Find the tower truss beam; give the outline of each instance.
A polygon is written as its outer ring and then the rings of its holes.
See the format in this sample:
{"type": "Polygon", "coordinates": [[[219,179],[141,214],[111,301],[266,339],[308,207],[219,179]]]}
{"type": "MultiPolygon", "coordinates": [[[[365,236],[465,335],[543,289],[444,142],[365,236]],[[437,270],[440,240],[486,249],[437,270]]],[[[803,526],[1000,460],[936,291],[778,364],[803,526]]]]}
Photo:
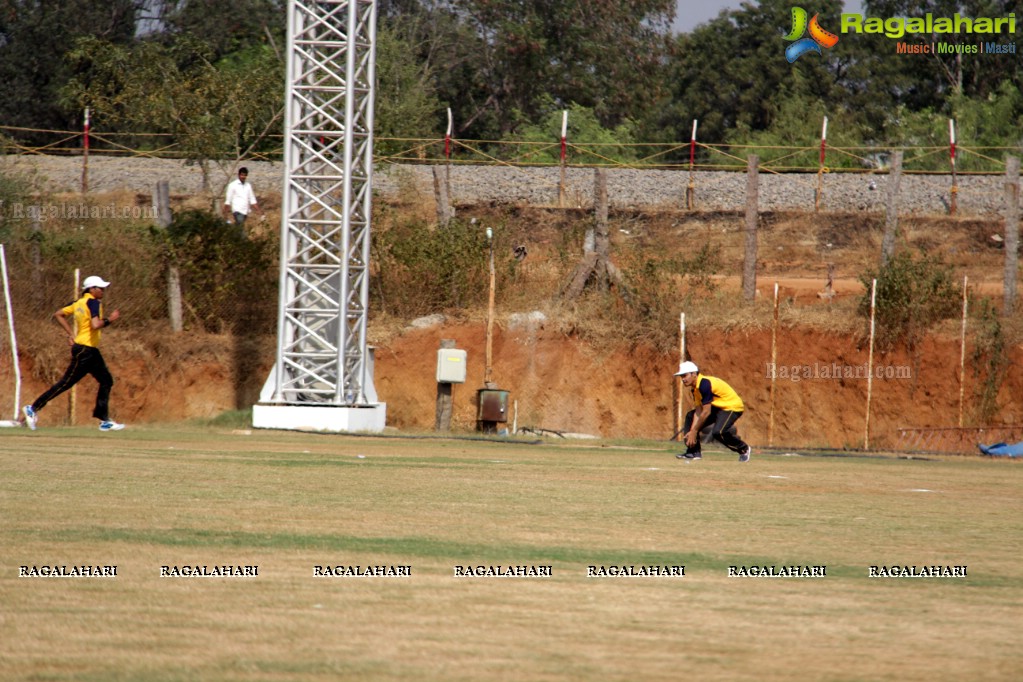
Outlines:
{"type": "Polygon", "coordinates": [[[376,0],[291,0],[288,4],[288,41],[280,270],[276,364],[260,399],[263,405],[368,407],[377,404],[372,382],[372,358],[367,342],[372,164],[376,0]]]}

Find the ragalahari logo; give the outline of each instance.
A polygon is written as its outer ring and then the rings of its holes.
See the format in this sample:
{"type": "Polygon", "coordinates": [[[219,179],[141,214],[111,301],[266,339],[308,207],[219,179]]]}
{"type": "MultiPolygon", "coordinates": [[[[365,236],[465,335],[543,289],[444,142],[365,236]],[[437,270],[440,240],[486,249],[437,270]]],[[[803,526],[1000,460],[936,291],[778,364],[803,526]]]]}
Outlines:
{"type": "Polygon", "coordinates": [[[788,41],[795,41],[786,48],[785,52],[788,63],[793,63],[802,55],[810,51],[822,54],[821,48],[831,48],[839,41],[838,36],[822,28],[817,20],[819,15],[815,14],[807,23],[807,13],[802,7],[792,7],[792,26],[791,31],[784,39],[788,41]],[[810,37],[803,37],[808,32],[810,37]]]}

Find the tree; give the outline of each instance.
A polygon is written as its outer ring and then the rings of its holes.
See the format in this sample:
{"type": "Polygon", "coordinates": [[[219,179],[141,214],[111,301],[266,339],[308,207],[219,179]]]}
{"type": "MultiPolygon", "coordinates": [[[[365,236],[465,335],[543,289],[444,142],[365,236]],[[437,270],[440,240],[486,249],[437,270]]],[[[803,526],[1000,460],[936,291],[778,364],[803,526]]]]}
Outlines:
{"type": "Polygon", "coordinates": [[[248,50],[269,41],[278,52],[285,50],[287,21],[286,0],[186,0],[182,2],[163,2],[160,20],[164,28],[160,35],[161,39],[169,43],[185,36],[206,46],[210,53],[210,59],[215,62],[227,55],[248,50]]]}
{"type": "MultiPolygon", "coordinates": [[[[952,53],[927,55],[925,68],[921,68],[920,60],[891,60],[903,64],[906,69],[912,71],[920,93],[930,93],[934,100],[922,102],[920,108],[927,106],[935,107],[956,92],[972,98],[984,98],[996,91],[1004,80],[1009,80],[1018,89],[1023,87],[1023,63],[1016,57],[1004,59],[952,53]]],[[[983,17],[996,18],[1019,12],[1019,0],[866,0],[864,12],[869,16],[888,17],[922,17],[929,12],[934,17],[951,17],[955,14],[970,18],[983,17]]],[[[904,40],[913,42],[956,41],[962,37],[954,35],[907,35],[904,40]]]]}
{"type": "MultiPolygon", "coordinates": [[[[766,130],[754,131],[741,124],[726,133],[726,140],[734,144],[755,146],[762,166],[810,168],[816,169],[819,162],[819,148],[822,122],[825,116],[829,121],[827,147],[859,147],[869,133],[856,115],[843,107],[830,106],[825,100],[799,95],[793,95],[772,103],[771,122],[766,130]],[[796,151],[795,147],[804,147],[803,151],[796,151]]],[[[825,159],[828,168],[860,168],[872,162],[853,153],[846,154],[833,151],[825,159]]],[[[731,153],[737,157],[742,157],[750,150],[734,149],[731,153]]]]}
{"type": "Polygon", "coordinates": [[[635,148],[628,146],[635,142],[635,123],[626,119],[612,129],[603,128],[593,110],[574,103],[564,107],[559,106],[547,96],[543,98],[543,110],[546,114],[534,124],[525,125],[518,134],[508,140],[546,143],[550,145],[535,152],[526,147],[521,156],[522,160],[532,163],[558,163],[560,156],[560,145],[556,144],[560,137],[564,111],[568,110],[568,139],[577,143],[599,145],[592,148],[592,156],[573,159],[578,163],[605,163],[609,161],[625,162],[635,160],[636,156],[635,148]]]}
{"type": "MultiPolygon", "coordinates": [[[[93,36],[113,44],[124,45],[131,41],[135,31],[136,19],[144,2],[140,0],[106,0],[100,3],[89,0],[58,0],[47,2],[28,0],[0,0],[0,83],[4,83],[4,95],[0,100],[0,120],[6,125],[39,129],[78,130],[81,124],[81,110],[70,109],[60,103],[58,93],[71,74],[63,60],[65,52],[77,37],[93,36]]],[[[51,136],[23,133],[19,136],[29,143],[53,140],[51,136]]]]}
{"type": "MultiPolygon", "coordinates": [[[[668,95],[653,110],[653,115],[644,121],[644,129],[650,131],[645,137],[670,141],[689,140],[693,119],[698,119],[701,140],[722,143],[734,130],[759,131],[770,129],[781,100],[795,95],[810,100],[829,100],[836,80],[827,70],[826,56],[809,55],[790,65],[783,52],[787,44],[783,38],[791,23],[791,3],[784,0],[764,0],[758,5],[746,4],[739,10],[721,12],[718,17],[677,38],[676,55],[668,70],[668,95]]],[[[841,0],[825,0],[818,7],[824,25],[837,26],[842,7],[841,0]]]]}
{"type": "Polygon", "coordinates": [[[277,132],[282,118],[283,66],[268,47],[254,48],[212,64],[207,46],[184,38],[169,46],[153,41],[142,41],[129,48],[93,38],[81,38],[67,55],[75,74],[63,91],[64,100],[77,106],[91,106],[98,119],[129,130],[169,133],[188,159],[201,163],[205,172],[209,161],[243,158],[263,143],[272,132],[277,132]]]}
{"type": "MultiPolygon", "coordinates": [[[[842,4],[839,0],[827,0],[814,8],[824,28],[841,35],[837,44],[818,55],[810,53],[790,65],[784,57],[785,36],[791,27],[791,3],[780,0],[763,0],[756,4],[745,2],[740,10],[723,11],[717,18],[678,38],[675,55],[667,70],[667,96],[652,109],[653,114],[640,122],[643,138],[667,141],[688,140],[693,118],[699,120],[700,139],[706,142],[746,142],[761,131],[779,131],[778,116],[791,118],[794,102],[821,109],[834,119],[842,111],[845,128],[858,135],[860,144],[887,143],[904,138],[906,118],[922,112],[949,117],[955,108],[984,107],[989,97],[1005,97],[1001,90],[1003,81],[1018,90],[1023,86],[1023,62],[1017,59],[979,58],[965,59],[960,55],[897,55],[897,43],[930,42],[956,36],[907,35],[897,41],[882,34],[840,33],[842,4]]],[[[935,16],[1005,17],[1014,9],[1010,0],[926,0],[867,0],[866,17],[918,17],[929,11],[935,16]]],[[[1012,125],[1012,117],[998,125],[1012,125]]]]}
{"type": "Polygon", "coordinates": [[[459,3],[426,0],[422,3],[392,2],[385,6],[384,20],[398,24],[408,22],[417,33],[410,42],[419,46],[419,54],[435,69],[439,97],[453,108],[460,133],[481,137],[503,137],[516,132],[521,126],[540,120],[544,94],[563,105],[574,103],[593,109],[602,125],[612,127],[645,111],[656,98],[661,80],[658,75],[670,43],[668,33],[676,4],[670,0],[637,0],[626,4],[611,0],[465,0],[459,3]]]}
{"type": "Polygon", "coordinates": [[[383,25],[377,32],[375,76],[377,80],[375,106],[375,149],[377,154],[388,154],[404,148],[400,143],[392,142],[386,138],[424,138],[437,136],[437,112],[442,108],[435,91],[433,70],[429,64],[417,60],[413,48],[402,35],[392,28],[383,25]]]}
{"type": "Polygon", "coordinates": [[[887,352],[901,342],[911,351],[915,350],[930,328],[940,321],[954,317],[958,311],[962,293],[953,280],[951,267],[935,258],[924,256],[918,259],[903,250],[876,270],[869,270],[859,277],[866,290],[859,303],[858,312],[869,321],[872,281],[877,279],[876,304],[877,347],[887,352]]]}

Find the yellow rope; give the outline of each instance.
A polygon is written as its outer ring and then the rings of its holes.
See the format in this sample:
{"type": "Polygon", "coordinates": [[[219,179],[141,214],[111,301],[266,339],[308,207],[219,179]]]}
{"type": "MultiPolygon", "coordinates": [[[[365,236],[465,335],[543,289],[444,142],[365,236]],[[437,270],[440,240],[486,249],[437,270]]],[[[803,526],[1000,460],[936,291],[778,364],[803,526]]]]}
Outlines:
{"type": "MultiPolygon", "coordinates": [[[[443,148],[443,138],[378,138],[378,140],[408,145],[402,150],[377,157],[378,162],[410,161],[464,165],[474,163],[514,168],[528,166],[560,166],[560,162],[551,162],[537,158],[558,147],[560,142],[500,140],[463,140],[452,138],[455,148],[474,158],[448,159],[436,151],[443,148]],[[485,145],[513,152],[510,158],[499,158],[498,153],[483,151],[485,145]]],[[[598,167],[640,169],[654,166],[664,169],[690,169],[687,161],[657,161],[667,155],[687,149],[690,143],[637,143],[572,143],[567,145],[575,159],[567,167],[598,167]],[[608,149],[648,149],[647,153],[632,161],[615,160],[606,151],[608,149]]],[[[817,150],[815,146],[793,145],[712,144],[696,143],[711,159],[692,165],[694,171],[740,171],[746,167],[746,160],[737,154],[740,150],[784,152],[781,156],[762,163],[761,169],[767,173],[799,172],[816,174],[820,172],[819,164],[786,166],[783,162],[817,150]],[[715,158],[732,162],[720,163],[715,158]]],[[[90,155],[130,155],[151,158],[183,158],[185,155],[171,133],[115,133],[90,131],[90,135],[106,146],[90,149],[90,155]],[[139,150],[115,141],[119,137],[140,138],[170,138],[171,142],[151,150],[139,150]]],[[[60,135],[59,139],[37,146],[26,145],[9,136],[3,143],[16,154],[80,154],[81,146],[65,146],[67,142],[80,139],[84,132],[13,126],[0,126],[0,132],[60,135]]],[[[886,147],[830,146],[827,151],[840,157],[855,159],[870,168],[826,168],[825,173],[877,173],[873,160],[865,155],[892,150],[886,147]]],[[[966,147],[960,146],[957,151],[981,160],[997,169],[1004,168],[1004,161],[991,154],[1008,151],[1023,154],[1023,147],[966,147]]],[[[908,166],[918,165],[934,156],[948,151],[948,146],[909,146],[898,148],[914,155],[905,161],[908,166]]],[[[927,170],[906,168],[905,175],[948,175],[948,170],[927,170]]],[[[253,153],[249,158],[270,160],[282,154],[281,149],[253,153]]],[[[1001,172],[997,170],[958,171],[960,175],[990,175],[1001,172]]],[[[273,139],[282,139],[282,135],[269,135],[273,139]]]]}

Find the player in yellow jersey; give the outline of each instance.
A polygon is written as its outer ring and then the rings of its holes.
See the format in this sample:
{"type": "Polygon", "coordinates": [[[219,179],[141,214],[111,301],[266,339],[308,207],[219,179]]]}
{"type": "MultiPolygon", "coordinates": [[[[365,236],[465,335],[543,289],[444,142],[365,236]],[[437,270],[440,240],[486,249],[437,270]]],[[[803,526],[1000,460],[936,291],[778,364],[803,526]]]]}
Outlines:
{"type": "Polygon", "coordinates": [[[675,456],[691,460],[701,458],[701,433],[707,434],[738,454],[740,462],[746,462],[750,460],[751,448],[736,434],[735,423],[743,414],[744,404],[733,388],[721,379],[701,374],[696,364],[690,361],[681,363],[676,376],[680,376],[685,387],[693,391],[695,409],[687,413],[683,429],[684,439],[687,447],[686,452],[675,456]]]}
{"type": "Polygon", "coordinates": [[[32,430],[36,429],[39,411],[51,400],[70,388],[90,373],[99,383],[93,416],[100,420],[99,430],[104,431],[119,431],[125,426],[109,419],[109,395],[114,382],[98,347],[101,335],[100,330],[120,318],[118,309],[104,317],[102,302],[106,289],[110,283],[97,276],[89,276],[83,283],[83,297],[54,312],[54,317],[66,333],[71,349],[71,361],[63,377],[23,410],[26,425],[32,430]],[[74,321],[73,327],[68,317],[74,321]]]}

